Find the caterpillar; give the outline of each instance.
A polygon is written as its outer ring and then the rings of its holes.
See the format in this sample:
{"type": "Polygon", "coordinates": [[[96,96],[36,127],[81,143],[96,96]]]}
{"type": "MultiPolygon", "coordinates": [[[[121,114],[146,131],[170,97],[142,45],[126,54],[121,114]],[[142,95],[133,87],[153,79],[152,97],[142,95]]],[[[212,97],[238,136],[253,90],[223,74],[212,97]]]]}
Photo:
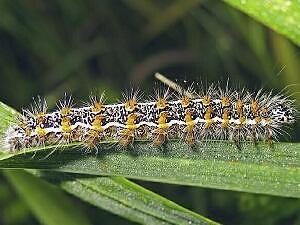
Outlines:
{"type": "Polygon", "coordinates": [[[57,109],[51,112],[47,112],[47,104],[45,100],[39,97],[35,99],[30,110],[24,110],[17,123],[9,126],[4,135],[2,143],[4,151],[11,153],[28,148],[46,145],[77,142],[82,142],[85,147],[89,149],[97,148],[98,143],[105,140],[116,140],[123,149],[133,144],[135,140],[149,140],[154,146],[161,147],[169,138],[177,138],[182,140],[189,146],[193,146],[198,142],[209,140],[229,140],[239,145],[240,141],[250,140],[254,143],[262,140],[270,142],[277,139],[283,132],[285,126],[295,122],[295,112],[294,101],[280,94],[276,95],[260,90],[254,94],[244,90],[238,91],[221,88],[212,84],[210,87],[197,93],[193,88],[173,94],[168,87],[164,91],[158,90],[152,99],[142,102],[140,92],[131,90],[128,94],[123,94],[123,101],[116,104],[105,104],[104,96],[91,96],[88,104],[78,107],[73,106],[72,98],[67,96],[58,102],[57,109]]]}

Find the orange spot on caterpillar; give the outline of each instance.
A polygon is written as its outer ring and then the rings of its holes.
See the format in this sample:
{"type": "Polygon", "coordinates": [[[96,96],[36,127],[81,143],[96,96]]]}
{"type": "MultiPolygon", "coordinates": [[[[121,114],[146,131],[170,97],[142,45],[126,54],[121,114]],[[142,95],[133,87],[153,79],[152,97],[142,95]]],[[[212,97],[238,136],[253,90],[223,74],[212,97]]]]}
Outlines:
{"type": "Polygon", "coordinates": [[[211,107],[207,107],[206,111],[204,115],[204,118],[206,122],[205,127],[206,128],[210,127],[213,122],[211,118],[212,113],[213,111],[211,107]]]}
{"type": "Polygon", "coordinates": [[[203,105],[206,106],[210,104],[211,102],[211,97],[206,95],[206,96],[203,97],[203,105]]]}
{"type": "Polygon", "coordinates": [[[195,134],[195,126],[196,124],[192,117],[193,116],[193,112],[191,110],[187,110],[185,114],[185,122],[187,127],[185,129],[185,141],[189,146],[193,146],[194,145],[196,141],[195,134]]]}
{"type": "Polygon", "coordinates": [[[251,106],[251,110],[254,115],[257,115],[257,113],[259,109],[259,105],[257,101],[253,100],[252,99],[251,106]]]}
{"type": "Polygon", "coordinates": [[[70,133],[72,130],[71,125],[70,118],[66,117],[63,117],[61,123],[61,129],[63,133],[70,133]]]}
{"type": "Polygon", "coordinates": [[[62,107],[60,111],[61,112],[61,116],[63,117],[67,116],[71,113],[71,109],[68,107],[62,107]]]}
{"type": "Polygon", "coordinates": [[[131,144],[133,143],[135,136],[135,131],[137,127],[136,124],[136,120],[138,117],[138,115],[134,113],[132,113],[128,115],[126,123],[126,129],[122,129],[120,132],[120,136],[119,143],[121,146],[126,148],[127,147],[131,144]]]}
{"type": "Polygon", "coordinates": [[[163,109],[167,107],[168,103],[168,101],[164,98],[158,98],[156,102],[156,107],[159,109],[163,109]]]}
{"type": "Polygon", "coordinates": [[[169,112],[161,112],[157,121],[158,123],[158,128],[163,129],[165,130],[169,128],[169,124],[167,123],[168,113],[169,112]]]}
{"type": "Polygon", "coordinates": [[[273,120],[271,118],[267,118],[265,119],[266,123],[269,123],[273,120]]]}
{"type": "MultiPolygon", "coordinates": [[[[92,122],[92,126],[91,130],[89,130],[87,135],[84,140],[85,146],[89,149],[95,148],[98,142],[101,138],[101,135],[104,130],[102,126],[102,121],[104,118],[104,117],[100,115],[96,115],[93,120],[92,122]]],[[[81,135],[78,132],[79,136],[81,135]]]]}
{"type": "Polygon", "coordinates": [[[158,147],[160,146],[165,142],[167,133],[169,126],[169,125],[167,122],[168,116],[168,112],[161,112],[157,121],[158,125],[158,128],[153,131],[154,137],[153,141],[152,142],[153,146],[158,147]]]}
{"type": "MultiPolygon", "coordinates": [[[[100,137],[102,133],[104,130],[102,126],[102,120],[104,119],[103,116],[99,115],[96,115],[93,120],[92,122],[92,126],[91,130],[88,131],[88,133],[84,139],[85,146],[89,149],[96,147],[97,143],[100,139],[100,137]]],[[[78,134],[79,138],[81,135],[81,131],[79,131],[78,134]]]]}
{"type": "Polygon", "coordinates": [[[229,124],[229,118],[230,120],[229,115],[230,110],[228,108],[224,108],[222,115],[223,122],[222,123],[221,127],[223,128],[227,128],[229,124]]]}
{"type": "Polygon", "coordinates": [[[264,107],[263,106],[260,110],[261,115],[265,116],[265,114],[266,116],[268,112],[267,108],[264,107]]]}
{"type": "Polygon", "coordinates": [[[129,129],[135,129],[137,128],[136,123],[136,119],[138,118],[137,114],[133,113],[131,114],[129,114],[126,122],[126,127],[129,129]]]}
{"type": "Polygon", "coordinates": [[[42,112],[40,113],[39,113],[36,115],[36,119],[38,124],[42,124],[45,120],[45,114],[46,113],[42,112]]]}
{"type": "Polygon", "coordinates": [[[186,127],[187,125],[188,129],[192,129],[190,130],[194,129],[196,123],[195,122],[192,117],[193,116],[193,112],[191,110],[187,110],[185,114],[185,119],[186,127]]]}
{"type": "Polygon", "coordinates": [[[187,107],[190,105],[191,101],[191,99],[187,96],[183,96],[181,99],[181,103],[182,107],[186,108],[187,107]]]}
{"type": "Polygon", "coordinates": [[[39,137],[43,137],[47,134],[46,133],[45,129],[41,128],[39,124],[35,129],[35,131],[39,137]]]}
{"type": "Polygon", "coordinates": [[[100,102],[94,102],[92,105],[91,109],[93,113],[94,112],[97,113],[102,111],[103,107],[103,104],[100,102]]]}
{"type": "Polygon", "coordinates": [[[30,128],[28,127],[26,127],[25,130],[25,134],[26,136],[30,136],[32,132],[30,128]]]}
{"type": "Polygon", "coordinates": [[[240,115],[239,120],[240,124],[239,125],[241,126],[245,124],[246,118],[244,115],[240,115]]]}
{"type": "Polygon", "coordinates": [[[136,110],[137,104],[137,103],[136,99],[130,99],[124,103],[125,109],[130,112],[132,112],[135,108],[136,110]]]}
{"type": "Polygon", "coordinates": [[[22,119],[19,124],[19,125],[22,129],[26,129],[28,125],[28,122],[24,119],[22,119]]]}
{"type": "Polygon", "coordinates": [[[256,119],[254,119],[257,125],[258,124],[262,121],[262,118],[258,116],[254,118],[256,119]]]}
{"type": "Polygon", "coordinates": [[[236,102],[236,107],[237,113],[239,116],[243,114],[243,110],[244,104],[242,100],[238,99],[236,102]]]}
{"type": "Polygon", "coordinates": [[[226,97],[222,97],[221,99],[221,103],[223,107],[229,106],[231,102],[230,103],[230,98],[226,97]]]}
{"type": "Polygon", "coordinates": [[[102,132],[103,131],[102,122],[103,118],[104,120],[103,116],[99,115],[96,115],[92,123],[92,129],[98,131],[98,132],[102,132]]]}

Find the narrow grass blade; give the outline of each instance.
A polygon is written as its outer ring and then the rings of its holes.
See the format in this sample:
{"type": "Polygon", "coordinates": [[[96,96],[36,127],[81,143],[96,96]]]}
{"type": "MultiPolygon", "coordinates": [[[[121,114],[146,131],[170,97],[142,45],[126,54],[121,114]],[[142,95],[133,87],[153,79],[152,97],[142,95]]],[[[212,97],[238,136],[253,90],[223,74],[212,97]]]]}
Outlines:
{"type": "Polygon", "coordinates": [[[45,179],[57,185],[58,185],[66,191],[87,202],[133,221],[143,224],[196,224],[218,224],[184,208],[152,192],[121,177],[99,177],[91,175],[86,175],[51,172],[39,172],[35,171],[36,174],[45,179]]]}
{"type": "Polygon", "coordinates": [[[12,184],[18,193],[26,202],[31,209],[34,214],[41,223],[41,224],[52,225],[63,224],[82,225],[86,225],[90,224],[84,214],[77,208],[72,203],[68,198],[61,190],[50,184],[22,170],[6,170],[4,173],[8,179],[12,184]]]}
{"type": "Polygon", "coordinates": [[[191,10],[197,6],[203,1],[199,0],[179,0],[173,2],[168,7],[167,5],[166,9],[161,10],[160,14],[152,18],[151,18],[149,23],[146,27],[144,33],[145,39],[148,40],[152,39],[160,34],[165,30],[182,18],[191,10]]]}

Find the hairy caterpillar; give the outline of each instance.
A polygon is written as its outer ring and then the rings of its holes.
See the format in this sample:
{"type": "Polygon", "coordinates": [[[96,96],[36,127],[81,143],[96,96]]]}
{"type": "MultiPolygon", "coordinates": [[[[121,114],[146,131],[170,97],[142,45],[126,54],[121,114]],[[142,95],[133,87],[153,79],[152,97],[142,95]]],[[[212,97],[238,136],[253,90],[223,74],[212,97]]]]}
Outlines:
{"type": "Polygon", "coordinates": [[[295,112],[294,101],[282,95],[274,95],[270,93],[264,93],[260,90],[256,93],[252,94],[247,91],[232,91],[227,88],[223,91],[220,87],[212,85],[204,91],[197,93],[189,89],[176,95],[170,93],[169,89],[158,91],[153,99],[149,101],[140,102],[140,96],[138,91],[132,91],[124,97],[122,102],[117,104],[104,104],[103,95],[99,97],[91,97],[88,106],[78,107],[73,106],[71,97],[66,97],[57,104],[58,109],[48,113],[46,101],[40,98],[35,100],[30,110],[23,110],[18,123],[10,126],[5,133],[2,143],[4,151],[14,152],[24,149],[43,145],[76,142],[82,142],[88,148],[95,148],[101,140],[117,140],[119,145],[126,148],[137,139],[143,139],[150,140],[155,146],[159,147],[169,138],[180,138],[192,147],[197,141],[214,140],[232,140],[237,144],[245,140],[257,141],[264,140],[270,141],[277,138],[282,132],[285,125],[295,122],[295,112]]]}

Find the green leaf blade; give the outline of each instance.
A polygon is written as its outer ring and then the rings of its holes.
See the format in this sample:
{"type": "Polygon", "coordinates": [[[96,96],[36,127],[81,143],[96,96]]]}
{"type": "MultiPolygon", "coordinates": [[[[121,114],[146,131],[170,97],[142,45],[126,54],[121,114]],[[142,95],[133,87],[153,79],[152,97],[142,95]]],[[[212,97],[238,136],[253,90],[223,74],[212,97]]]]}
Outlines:
{"type": "Polygon", "coordinates": [[[90,224],[88,220],[82,212],[72,204],[72,202],[60,190],[40,179],[39,179],[25,171],[19,170],[6,170],[5,174],[8,179],[13,185],[16,190],[23,199],[24,199],[38,219],[42,224],[50,225],[65,224],[82,225],[86,225],[90,224]]]}
{"type": "Polygon", "coordinates": [[[135,148],[131,150],[121,152],[114,149],[107,150],[107,143],[103,143],[98,147],[103,150],[99,152],[97,156],[90,154],[83,155],[79,146],[55,152],[45,160],[45,156],[53,149],[51,147],[36,151],[35,159],[32,159],[33,150],[24,154],[14,155],[0,161],[0,168],[21,168],[44,169],[65,172],[98,175],[123,176],[125,177],[143,180],[214,188],[232,190],[269,194],[290,197],[300,197],[300,152],[299,154],[300,143],[277,143],[271,149],[269,145],[261,144],[257,146],[249,145],[240,150],[225,142],[212,142],[204,146],[206,147],[195,149],[187,149],[186,145],[180,141],[173,141],[168,142],[164,149],[156,149],[146,142],[140,142],[135,144],[135,148]]]}
{"type": "Polygon", "coordinates": [[[143,224],[218,224],[214,222],[188,210],[152,192],[121,177],[100,177],[85,175],[61,173],[49,172],[44,172],[39,175],[45,179],[57,184],[68,192],[96,206],[104,209],[133,221],[143,224]]]}
{"type": "Polygon", "coordinates": [[[300,46],[300,5],[298,1],[277,0],[267,1],[262,1],[240,0],[223,0],[227,3],[247,14],[256,19],[260,22],[271,28],[277,32],[287,37],[299,46],[300,46]]]}

